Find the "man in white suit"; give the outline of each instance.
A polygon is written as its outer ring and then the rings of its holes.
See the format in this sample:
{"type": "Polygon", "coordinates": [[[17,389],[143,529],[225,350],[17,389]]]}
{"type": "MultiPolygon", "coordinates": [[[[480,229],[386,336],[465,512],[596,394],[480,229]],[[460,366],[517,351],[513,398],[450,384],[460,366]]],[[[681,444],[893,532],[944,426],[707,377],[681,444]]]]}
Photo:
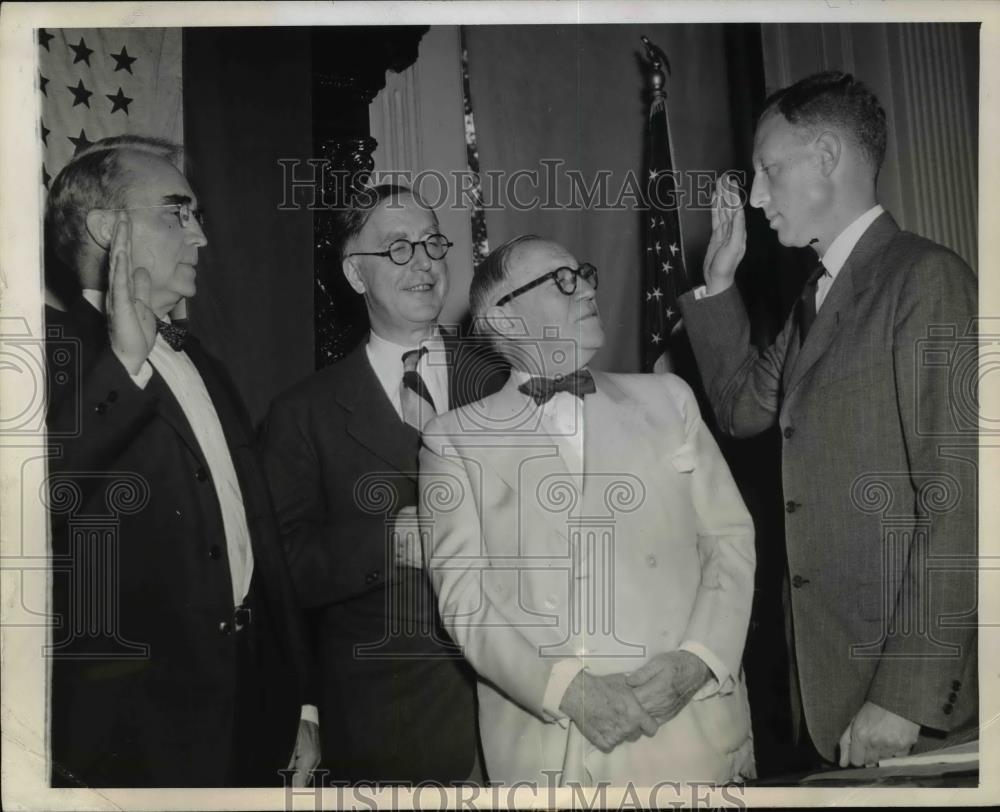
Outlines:
{"type": "Polygon", "coordinates": [[[597,271],[553,242],[526,235],[499,247],[475,272],[470,296],[474,319],[512,363],[513,371],[502,391],[437,418],[426,427],[420,459],[421,514],[425,522],[424,549],[445,625],[479,675],[480,725],[488,774],[494,782],[546,781],[651,785],[661,781],[732,781],[754,775],[748,708],[740,668],[751,604],[755,560],[752,522],[687,384],[675,376],[591,373],[585,366],[605,340],[595,298],[597,271]]]}

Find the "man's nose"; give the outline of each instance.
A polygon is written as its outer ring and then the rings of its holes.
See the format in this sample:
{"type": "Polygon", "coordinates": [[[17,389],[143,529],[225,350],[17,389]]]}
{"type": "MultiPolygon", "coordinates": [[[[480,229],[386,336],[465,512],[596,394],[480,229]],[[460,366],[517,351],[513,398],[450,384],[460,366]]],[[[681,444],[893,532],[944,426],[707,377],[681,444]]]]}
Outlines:
{"type": "Polygon", "coordinates": [[[188,225],[188,231],[190,232],[189,243],[198,248],[205,247],[208,242],[207,238],[201,225],[192,217],[188,225]]]}
{"type": "Polygon", "coordinates": [[[596,297],[596,287],[593,283],[593,281],[579,277],[575,294],[577,298],[584,299],[592,299],[596,297]]]}
{"type": "Polygon", "coordinates": [[[766,188],[766,181],[760,173],[755,173],[749,200],[751,206],[755,208],[762,208],[769,197],[766,188]]]}
{"type": "Polygon", "coordinates": [[[411,267],[416,270],[429,270],[432,264],[432,260],[428,253],[426,244],[422,243],[417,243],[413,248],[414,252],[411,261],[411,267]]]}

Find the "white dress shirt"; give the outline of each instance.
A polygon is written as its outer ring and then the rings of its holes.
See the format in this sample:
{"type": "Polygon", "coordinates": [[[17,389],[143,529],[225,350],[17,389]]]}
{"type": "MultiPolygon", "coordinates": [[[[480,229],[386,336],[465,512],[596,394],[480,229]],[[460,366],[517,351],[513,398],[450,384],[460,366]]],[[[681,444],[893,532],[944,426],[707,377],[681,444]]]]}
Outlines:
{"type": "Polygon", "coordinates": [[[881,204],[877,204],[856,219],[837,236],[821,259],[826,271],[817,283],[816,302],[816,309],[818,313],[835,279],[858,242],[876,218],[885,212],[881,204]]]}
{"type": "Polygon", "coordinates": [[[411,350],[424,348],[428,350],[419,360],[417,370],[433,399],[436,413],[441,414],[449,410],[448,387],[448,365],[445,343],[436,325],[430,337],[424,340],[417,346],[403,346],[381,337],[371,330],[366,350],[368,359],[376,375],[399,417],[403,419],[400,397],[400,388],[404,372],[402,358],[403,354],[411,350]]]}

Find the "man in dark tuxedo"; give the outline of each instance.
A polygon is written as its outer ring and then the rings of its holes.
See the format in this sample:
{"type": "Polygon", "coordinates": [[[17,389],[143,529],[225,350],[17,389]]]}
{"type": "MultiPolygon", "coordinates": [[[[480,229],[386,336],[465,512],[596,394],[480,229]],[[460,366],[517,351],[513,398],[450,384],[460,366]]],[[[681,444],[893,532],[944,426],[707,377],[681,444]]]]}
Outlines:
{"type": "Polygon", "coordinates": [[[417,527],[417,472],[421,430],[431,417],[500,389],[506,377],[506,364],[491,352],[436,325],[448,287],[447,251],[452,244],[441,234],[435,214],[409,189],[387,185],[363,191],[352,207],[337,213],[342,270],[353,289],[364,297],[371,327],[370,335],[346,357],[295,386],[273,403],[264,430],[265,460],[298,603],[313,621],[321,663],[321,700],[324,764],[332,779],[350,781],[453,782],[482,779],[478,758],[473,674],[441,626],[432,589],[423,566],[417,527]]]}
{"type": "Polygon", "coordinates": [[[54,604],[58,625],[54,635],[51,706],[52,783],[56,786],[281,786],[283,769],[292,768],[299,785],[319,760],[315,709],[309,710],[308,657],[281,551],[266,481],[254,451],[252,429],[239,396],[227,373],[168,313],[196,291],[197,252],[207,242],[195,193],[175,164],[180,152],[168,142],[124,135],[99,141],[72,159],[51,184],[46,215],[46,243],[83,290],[66,311],[47,307],[50,466],[54,604]]]}
{"type": "Polygon", "coordinates": [[[727,182],[720,182],[705,269],[705,287],[681,297],[680,306],[719,426],[735,436],[751,436],[777,423],[782,435],[782,480],[786,511],[788,620],[798,687],[792,700],[804,716],[803,744],[813,746],[823,761],[858,766],[976,736],[978,719],[976,606],[977,506],[977,437],[975,392],[977,288],[971,268],[950,250],[902,229],[877,202],[876,183],[886,147],[886,117],[874,94],[849,74],[829,72],[805,78],[768,99],[755,136],[751,205],[762,210],[783,246],[812,246],[820,260],[778,339],[764,352],[751,346],[749,321],[733,278],[745,248],[744,214],[727,182]]]}

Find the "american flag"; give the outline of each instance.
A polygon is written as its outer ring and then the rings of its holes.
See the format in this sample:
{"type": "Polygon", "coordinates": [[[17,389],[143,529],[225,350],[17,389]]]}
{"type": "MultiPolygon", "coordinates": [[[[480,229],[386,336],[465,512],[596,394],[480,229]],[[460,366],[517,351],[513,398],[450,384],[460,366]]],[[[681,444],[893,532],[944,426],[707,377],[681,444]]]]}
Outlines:
{"type": "Polygon", "coordinates": [[[665,91],[656,88],[650,107],[647,137],[647,209],[644,214],[645,254],[642,282],[642,315],[640,334],[643,372],[652,372],[656,361],[667,348],[672,332],[680,321],[677,298],[691,287],[686,267],[679,211],[679,201],[669,127],[665,91]]]}
{"type": "Polygon", "coordinates": [[[37,80],[41,102],[39,132],[43,146],[42,182],[47,190],[50,181],[77,152],[101,138],[115,135],[134,134],[166,138],[179,144],[183,141],[181,31],[177,28],[111,28],[107,29],[37,29],[39,55],[37,80]]]}

